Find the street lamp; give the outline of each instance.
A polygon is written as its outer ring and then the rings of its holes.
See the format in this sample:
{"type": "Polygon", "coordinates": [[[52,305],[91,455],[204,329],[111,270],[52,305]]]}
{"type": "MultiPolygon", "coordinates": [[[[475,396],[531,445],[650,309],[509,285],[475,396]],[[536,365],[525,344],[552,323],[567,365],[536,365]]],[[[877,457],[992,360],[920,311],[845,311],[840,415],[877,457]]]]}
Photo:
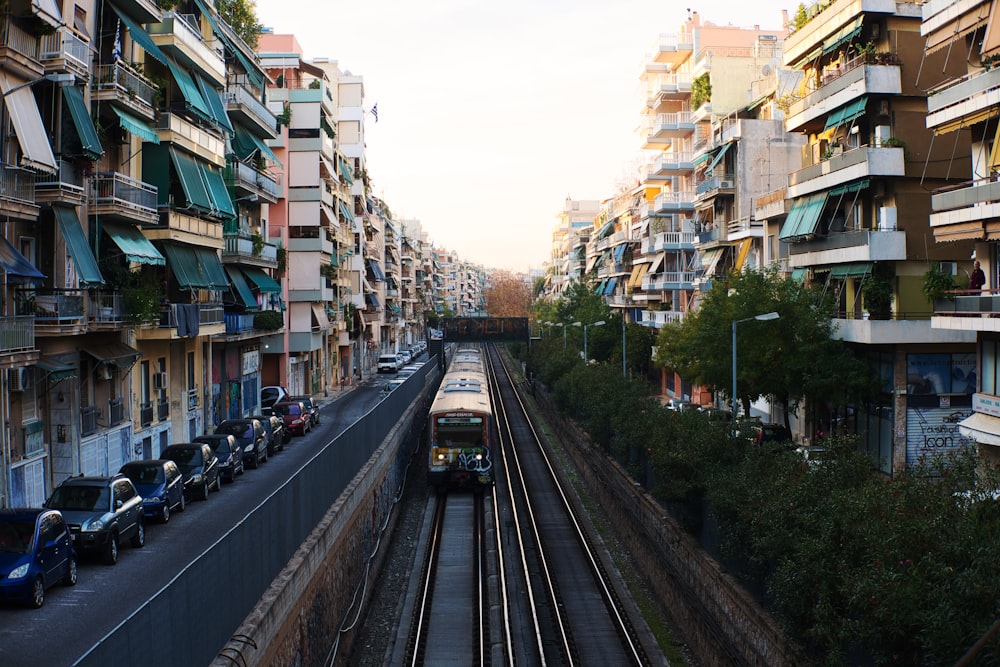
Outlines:
{"type": "Polygon", "coordinates": [[[64,73],[60,74],[48,74],[29,81],[18,84],[4,90],[0,90],[0,98],[4,97],[25,88],[27,88],[43,81],[47,81],[55,83],[59,85],[71,85],[75,83],[75,75],[71,73],[64,73]]]}
{"type": "Polygon", "coordinates": [[[738,413],[737,384],[737,325],[751,320],[764,321],[775,320],[780,317],[779,313],[775,312],[768,313],[732,321],[732,391],[731,400],[732,404],[733,420],[735,421],[738,413]]]}
{"type": "Polygon", "coordinates": [[[574,326],[582,326],[584,335],[583,340],[583,359],[586,365],[588,358],[588,354],[587,331],[589,327],[600,326],[606,324],[605,320],[601,320],[596,322],[585,325],[578,321],[571,324],[574,326]]]}

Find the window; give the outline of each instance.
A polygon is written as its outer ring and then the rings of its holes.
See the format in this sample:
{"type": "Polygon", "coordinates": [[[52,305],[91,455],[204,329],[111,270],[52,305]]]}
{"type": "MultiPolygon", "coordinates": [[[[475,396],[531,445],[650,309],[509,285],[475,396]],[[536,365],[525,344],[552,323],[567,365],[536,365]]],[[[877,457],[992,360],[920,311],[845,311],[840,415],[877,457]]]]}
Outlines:
{"type": "Polygon", "coordinates": [[[998,346],[997,341],[991,340],[983,340],[980,345],[981,367],[980,392],[986,394],[995,395],[1000,395],[1000,386],[998,386],[998,346]]]}
{"type": "Polygon", "coordinates": [[[86,10],[78,5],[76,5],[74,15],[74,30],[81,36],[90,41],[90,36],[86,28],[87,14],[86,10]]]}
{"type": "Polygon", "coordinates": [[[192,391],[196,389],[195,364],[195,356],[194,352],[187,352],[187,386],[189,391],[192,391]]]}

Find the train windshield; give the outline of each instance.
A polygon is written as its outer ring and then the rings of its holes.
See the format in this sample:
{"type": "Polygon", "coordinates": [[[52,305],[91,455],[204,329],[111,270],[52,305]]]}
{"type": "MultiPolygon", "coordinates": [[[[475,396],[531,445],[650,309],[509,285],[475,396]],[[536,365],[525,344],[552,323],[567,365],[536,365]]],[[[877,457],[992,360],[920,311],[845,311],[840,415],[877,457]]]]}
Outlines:
{"type": "Polygon", "coordinates": [[[436,421],[436,442],[450,446],[480,446],[484,444],[483,417],[465,417],[461,418],[451,417],[439,417],[436,421]]]}

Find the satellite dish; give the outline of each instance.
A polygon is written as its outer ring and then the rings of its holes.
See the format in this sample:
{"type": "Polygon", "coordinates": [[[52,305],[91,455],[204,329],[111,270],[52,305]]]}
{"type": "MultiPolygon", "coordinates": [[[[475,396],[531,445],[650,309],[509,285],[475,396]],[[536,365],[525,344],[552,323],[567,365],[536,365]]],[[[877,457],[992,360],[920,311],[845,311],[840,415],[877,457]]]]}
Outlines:
{"type": "Polygon", "coordinates": [[[761,73],[763,76],[767,76],[772,72],[772,68],[770,65],[766,64],[764,65],[763,65],[761,69],[761,73]]]}

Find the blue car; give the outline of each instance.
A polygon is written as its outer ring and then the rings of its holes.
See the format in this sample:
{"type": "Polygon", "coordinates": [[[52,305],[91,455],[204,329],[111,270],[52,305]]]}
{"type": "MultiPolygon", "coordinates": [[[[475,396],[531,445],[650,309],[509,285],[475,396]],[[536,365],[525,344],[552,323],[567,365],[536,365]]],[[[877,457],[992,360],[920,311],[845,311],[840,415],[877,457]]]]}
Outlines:
{"type": "Polygon", "coordinates": [[[39,508],[11,509],[0,509],[0,599],[25,602],[36,609],[44,605],[46,589],[59,582],[71,587],[77,583],[78,559],[67,524],[59,511],[39,508]]]}
{"type": "Polygon", "coordinates": [[[159,459],[149,459],[130,462],[123,465],[119,472],[130,479],[143,500],[143,513],[145,517],[155,518],[164,523],[169,521],[171,512],[175,510],[181,512],[185,511],[185,504],[183,476],[175,461],[159,459]]]}

